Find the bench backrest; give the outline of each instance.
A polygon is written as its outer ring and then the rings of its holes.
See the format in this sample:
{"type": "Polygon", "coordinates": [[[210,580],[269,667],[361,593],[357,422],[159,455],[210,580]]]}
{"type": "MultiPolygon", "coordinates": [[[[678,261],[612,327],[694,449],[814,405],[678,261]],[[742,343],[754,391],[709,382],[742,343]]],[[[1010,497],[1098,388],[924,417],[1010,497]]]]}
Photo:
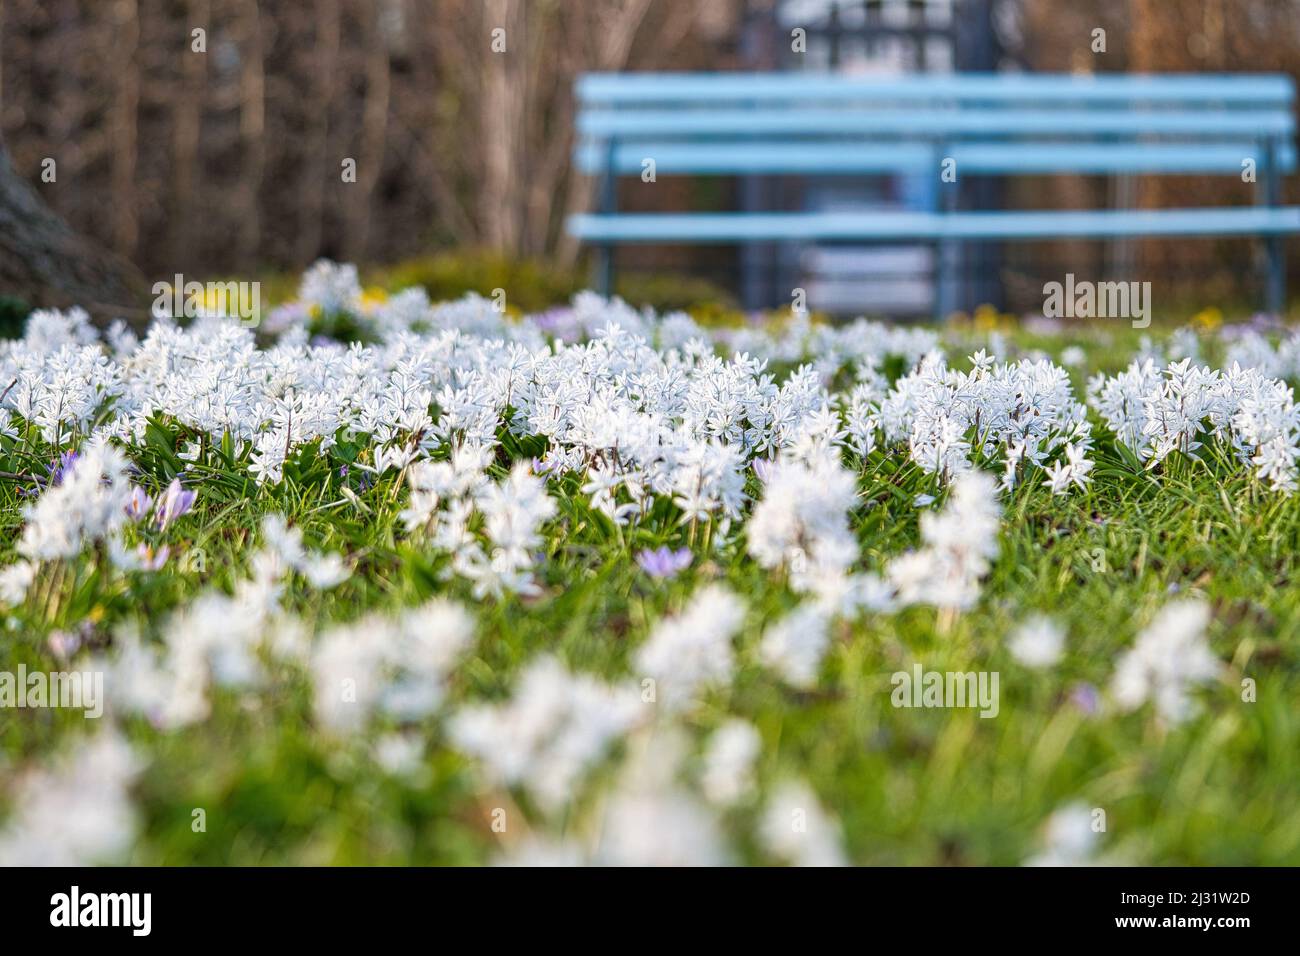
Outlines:
{"type": "Polygon", "coordinates": [[[1285,75],[1129,75],[967,74],[889,78],[796,74],[598,74],[581,76],[575,88],[579,103],[575,162],[588,173],[640,174],[646,159],[654,159],[656,174],[856,174],[916,172],[951,156],[961,173],[1208,173],[1241,175],[1245,160],[1253,161],[1261,180],[1266,170],[1285,172],[1295,169],[1294,83],[1285,75]]]}

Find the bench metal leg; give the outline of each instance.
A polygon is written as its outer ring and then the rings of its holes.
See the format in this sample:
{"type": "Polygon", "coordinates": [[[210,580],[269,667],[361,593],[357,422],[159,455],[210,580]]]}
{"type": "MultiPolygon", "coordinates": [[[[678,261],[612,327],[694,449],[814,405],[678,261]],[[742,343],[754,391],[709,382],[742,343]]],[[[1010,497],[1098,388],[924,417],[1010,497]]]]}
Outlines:
{"type": "Polygon", "coordinates": [[[1266,312],[1281,319],[1285,310],[1286,284],[1284,245],[1285,239],[1279,234],[1266,238],[1267,278],[1265,300],[1266,312]]]}
{"type": "MultiPolygon", "coordinates": [[[[956,243],[952,239],[944,238],[936,243],[935,285],[934,304],[936,322],[941,323],[947,320],[954,307],[954,296],[959,278],[957,271],[956,243]]],[[[943,182],[941,177],[938,199],[939,211],[946,215],[954,213],[959,209],[959,182],[955,179],[950,182],[943,182]]],[[[936,171],[942,170],[944,159],[949,151],[947,143],[940,142],[935,144],[936,162],[934,167],[936,171]]]]}
{"type": "Polygon", "coordinates": [[[954,280],[953,270],[954,256],[954,245],[951,240],[942,240],[934,244],[934,287],[933,298],[934,318],[937,323],[943,323],[955,308],[953,302],[954,280]]]}
{"type": "Polygon", "coordinates": [[[611,296],[613,291],[613,247],[607,244],[599,244],[595,249],[593,276],[593,284],[598,293],[607,298],[611,296]]]}
{"type": "MultiPolygon", "coordinates": [[[[1266,273],[1265,302],[1266,311],[1281,319],[1285,304],[1285,239],[1283,235],[1274,233],[1264,239],[1266,273]]],[[[1257,188],[1256,192],[1257,202],[1261,199],[1268,208],[1277,208],[1281,203],[1281,181],[1277,157],[1278,145],[1276,138],[1268,137],[1261,143],[1264,163],[1262,192],[1257,188]]]]}

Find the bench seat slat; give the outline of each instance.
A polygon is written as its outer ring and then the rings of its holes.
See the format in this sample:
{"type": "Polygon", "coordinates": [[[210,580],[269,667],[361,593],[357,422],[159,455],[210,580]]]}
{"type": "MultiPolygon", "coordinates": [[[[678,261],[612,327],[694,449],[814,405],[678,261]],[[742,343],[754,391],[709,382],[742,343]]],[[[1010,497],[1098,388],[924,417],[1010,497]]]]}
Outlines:
{"type": "Polygon", "coordinates": [[[1212,209],[1021,211],[942,213],[882,211],[856,212],[716,214],[667,213],[663,214],[576,215],[569,220],[570,233],[589,242],[656,242],[721,243],[755,241],[804,241],[1097,238],[1132,236],[1219,236],[1300,233],[1300,207],[1229,207],[1212,209]]]}
{"type": "Polygon", "coordinates": [[[962,101],[1008,102],[1181,103],[1202,102],[1288,104],[1294,97],[1294,84],[1289,76],[1273,74],[1215,76],[1167,74],[1108,76],[985,74],[963,74],[956,76],[875,77],[813,76],[785,73],[601,73],[583,75],[575,85],[579,100],[586,103],[618,104],[726,102],[849,101],[867,99],[912,103],[938,99],[962,101]]]}
{"type": "MultiPolygon", "coordinates": [[[[937,157],[933,149],[923,144],[902,142],[893,144],[827,142],[819,143],[682,143],[681,142],[618,143],[614,151],[614,171],[619,174],[640,174],[645,159],[654,158],[657,175],[807,174],[906,173],[932,167],[937,157]]],[[[1252,159],[1260,169],[1265,161],[1257,143],[1250,141],[1235,143],[1160,144],[1098,144],[958,143],[945,150],[962,172],[983,174],[1006,173],[1203,173],[1240,174],[1244,159],[1252,159]]],[[[604,171],[608,151],[596,143],[585,143],[574,152],[577,165],[584,172],[598,174],[604,171]]],[[[1295,149],[1289,143],[1280,146],[1276,160],[1283,171],[1295,169],[1295,149]]]]}
{"type": "Polygon", "coordinates": [[[981,111],[976,109],[950,110],[848,109],[726,110],[587,111],[579,115],[576,127],[581,135],[597,138],[640,137],[848,134],[909,135],[935,137],[973,135],[981,137],[1030,135],[1063,137],[1176,135],[1208,137],[1285,136],[1294,132],[1294,118],[1285,110],[1200,111],[1130,111],[1124,112],[1043,110],[981,111]]]}

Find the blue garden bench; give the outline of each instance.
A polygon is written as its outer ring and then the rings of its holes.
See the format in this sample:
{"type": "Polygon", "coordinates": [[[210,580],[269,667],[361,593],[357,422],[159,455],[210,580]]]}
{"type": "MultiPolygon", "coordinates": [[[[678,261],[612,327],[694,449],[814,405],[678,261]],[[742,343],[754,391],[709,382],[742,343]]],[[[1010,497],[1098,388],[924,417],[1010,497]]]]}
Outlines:
{"type": "Polygon", "coordinates": [[[1267,256],[1266,308],[1279,314],[1285,299],[1284,236],[1300,231],[1300,207],[1281,206],[1281,176],[1296,169],[1293,82],[1284,75],[1126,75],[964,74],[886,78],[801,74],[595,74],[579,78],[575,162],[582,171],[600,177],[599,211],[570,217],[569,233],[597,249],[597,283],[607,294],[613,281],[612,246],[624,243],[872,243],[925,242],[937,249],[935,311],[942,316],[953,307],[943,272],[957,243],[979,240],[1042,240],[1064,238],[1260,236],[1267,256]],[[641,174],[652,159],[656,175],[856,175],[933,173],[936,186],[926,209],[860,212],[619,213],[617,206],[617,178],[641,174]],[[1079,174],[1209,174],[1240,177],[1253,166],[1255,205],[1151,210],[962,211],[958,200],[964,175],[1079,174]],[[945,163],[956,181],[942,181],[945,163]]]}

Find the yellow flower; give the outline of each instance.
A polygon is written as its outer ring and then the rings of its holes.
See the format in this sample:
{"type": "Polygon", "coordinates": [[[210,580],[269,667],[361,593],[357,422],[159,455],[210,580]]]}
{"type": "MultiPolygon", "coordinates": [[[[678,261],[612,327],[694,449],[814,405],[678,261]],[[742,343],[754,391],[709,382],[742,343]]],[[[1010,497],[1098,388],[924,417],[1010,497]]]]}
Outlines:
{"type": "Polygon", "coordinates": [[[219,288],[217,283],[209,283],[204,286],[203,299],[203,311],[210,313],[222,313],[227,309],[227,303],[224,288],[219,288]]]}
{"type": "Polygon", "coordinates": [[[361,297],[360,304],[362,311],[369,312],[375,307],[387,301],[388,297],[387,291],[379,287],[370,287],[364,291],[361,297]]]}
{"type": "Polygon", "coordinates": [[[1218,308],[1210,307],[1194,315],[1189,322],[1194,327],[1204,331],[1212,331],[1219,328],[1223,322],[1223,314],[1218,308]]]}
{"type": "Polygon", "coordinates": [[[1001,323],[1001,316],[998,310],[989,304],[982,304],[976,308],[973,319],[974,327],[981,331],[989,331],[999,328],[1001,323]]]}

